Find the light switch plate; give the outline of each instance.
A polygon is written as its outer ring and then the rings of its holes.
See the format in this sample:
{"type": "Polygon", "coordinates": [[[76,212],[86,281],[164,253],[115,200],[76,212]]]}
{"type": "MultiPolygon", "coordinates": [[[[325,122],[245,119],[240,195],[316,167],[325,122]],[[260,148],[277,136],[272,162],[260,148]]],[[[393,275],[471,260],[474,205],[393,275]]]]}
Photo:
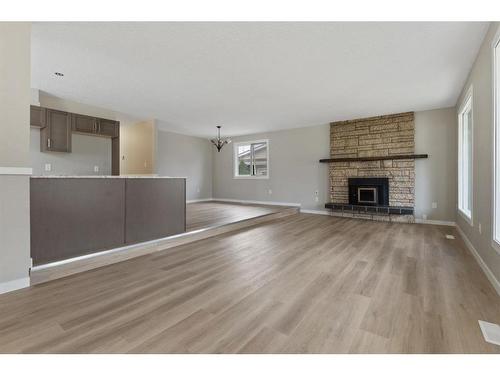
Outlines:
{"type": "Polygon", "coordinates": [[[432,208],[435,209],[437,208],[437,202],[432,202],[432,208]]]}
{"type": "Polygon", "coordinates": [[[99,166],[94,166],[94,172],[99,172],[99,166]]]}
{"type": "Polygon", "coordinates": [[[45,171],[51,171],[51,165],[50,163],[46,163],[45,166],[45,171]]]}

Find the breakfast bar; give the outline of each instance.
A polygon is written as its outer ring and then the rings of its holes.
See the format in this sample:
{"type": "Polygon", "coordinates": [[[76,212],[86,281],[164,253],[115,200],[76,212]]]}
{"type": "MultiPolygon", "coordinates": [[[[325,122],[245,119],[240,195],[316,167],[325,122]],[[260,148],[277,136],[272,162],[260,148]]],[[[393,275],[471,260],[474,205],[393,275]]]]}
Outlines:
{"type": "Polygon", "coordinates": [[[39,176],[30,178],[31,256],[35,266],[85,255],[110,249],[184,233],[186,229],[186,178],[155,176],[39,176]]]}

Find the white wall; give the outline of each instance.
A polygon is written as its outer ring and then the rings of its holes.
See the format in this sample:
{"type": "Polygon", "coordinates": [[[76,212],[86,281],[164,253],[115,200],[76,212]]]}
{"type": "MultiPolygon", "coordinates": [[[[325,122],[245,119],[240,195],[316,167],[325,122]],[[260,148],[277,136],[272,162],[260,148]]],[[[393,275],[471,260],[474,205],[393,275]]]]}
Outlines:
{"type": "Polygon", "coordinates": [[[219,154],[213,147],[214,171],[214,198],[266,201],[289,203],[300,203],[304,209],[323,210],[325,203],[329,201],[329,191],[328,164],[319,164],[318,160],[329,156],[329,125],[318,126],[234,137],[233,142],[264,139],[269,139],[269,179],[248,180],[238,179],[233,179],[233,144],[224,146],[219,154]],[[315,199],[315,191],[318,191],[318,203],[315,199]]]}
{"type": "Polygon", "coordinates": [[[191,200],[212,198],[212,157],[211,148],[213,147],[207,139],[183,135],[165,131],[158,129],[157,134],[156,172],[161,175],[187,177],[187,181],[186,194],[187,200],[191,200]]]}
{"type": "Polygon", "coordinates": [[[415,112],[415,153],[429,153],[429,159],[415,160],[415,217],[422,220],[426,214],[427,220],[454,221],[456,206],[457,189],[456,185],[457,173],[457,119],[454,107],[434,110],[415,112]],[[437,204],[437,208],[432,208],[433,201],[437,204]]]}
{"type": "Polygon", "coordinates": [[[492,92],[493,88],[492,65],[492,49],[491,44],[495,35],[500,29],[500,25],[497,21],[491,25],[481,47],[478,55],[457,104],[457,112],[469,87],[473,84],[473,213],[473,225],[469,225],[457,211],[456,218],[457,223],[465,234],[495,277],[500,281],[500,255],[492,246],[492,234],[493,196],[492,185],[493,141],[493,119],[492,92]],[[482,228],[482,233],[479,233],[479,223],[482,228]]]}
{"type": "Polygon", "coordinates": [[[30,43],[31,25],[27,23],[18,23],[0,22],[0,135],[0,202],[0,293],[24,287],[29,285],[30,248],[29,179],[29,175],[16,174],[29,169],[29,116],[30,92],[30,43]]]}
{"type": "MultiPolygon", "coordinates": [[[[76,134],[72,134],[72,153],[40,152],[40,130],[36,128],[31,128],[30,133],[30,159],[34,175],[111,175],[111,139],[76,134]],[[51,172],[45,171],[45,163],[51,163],[51,172]],[[99,172],[94,172],[94,166],[99,166],[99,172]]],[[[53,96],[43,92],[38,93],[38,90],[31,90],[31,103],[45,107],[64,111],[109,119],[120,121],[120,128],[125,127],[132,126],[140,120],[131,116],[103,108],[88,105],[53,96]]],[[[127,149],[121,147],[120,151],[121,155],[127,149]]]]}
{"type": "MultiPolygon", "coordinates": [[[[213,149],[214,165],[214,198],[228,199],[266,201],[301,204],[302,209],[317,210],[324,210],[324,204],[330,201],[329,190],[328,165],[319,163],[319,159],[328,158],[330,153],[330,125],[325,125],[234,137],[233,142],[263,139],[269,139],[270,169],[270,179],[246,180],[233,178],[233,145],[225,146],[220,153],[213,149]],[[318,201],[315,200],[315,191],[318,191],[318,201]]],[[[449,108],[415,113],[415,147],[417,152],[430,154],[430,158],[416,161],[415,211],[417,219],[426,214],[428,220],[454,221],[456,194],[456,122],[453,108],[449,108]],[[437,209],[432,209],[432,201],[437,203],[437,209]]]]}
{"type": "Polygon", "coordinates": [[[31,128],[30,135],[30,150],[31,166],[33,169],[33,175],[111,175],[111,139],[77,134],[72,135],[72,153],[48,152],[40,152],[40,130],[36,128],[31,128]],[[45,164],[51,164],[51,171],[45,171],[45,164]],[[94,166],[99,168],[99,172],[94,172],[94,166]]]}

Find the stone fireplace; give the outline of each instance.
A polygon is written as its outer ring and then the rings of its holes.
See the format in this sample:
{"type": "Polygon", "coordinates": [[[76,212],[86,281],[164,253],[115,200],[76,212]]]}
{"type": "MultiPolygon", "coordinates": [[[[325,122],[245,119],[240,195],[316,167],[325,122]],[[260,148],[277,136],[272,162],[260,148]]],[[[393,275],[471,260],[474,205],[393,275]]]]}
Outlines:
{"type": "Polygon", "coordinates": [[[377,220],[410,222],[414,222],[413,209],[414,205],[415,173],[414,166],[415,160],[397,159],[403,156],[414,154],[414,112],[409,112],[347,121],[334,122],[330,124],[330,158],[335,159],[363,158],[369,160],[357,161],[337,161],[329,164],[330,190],[331,202],[328,206],[344,216],[369,218],[377,220]],[[385,160],[371,160],[379,157],[385,160]]]}

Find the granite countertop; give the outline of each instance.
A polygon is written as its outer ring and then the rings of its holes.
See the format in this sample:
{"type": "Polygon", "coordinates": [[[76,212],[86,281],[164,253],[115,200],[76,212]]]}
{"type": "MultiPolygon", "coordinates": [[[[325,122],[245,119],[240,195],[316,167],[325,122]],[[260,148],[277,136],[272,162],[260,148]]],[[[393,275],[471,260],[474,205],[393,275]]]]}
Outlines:
{"type": "Polygon", "coordinates": [[[108,175],[90,175],[86,176],[82,175],[42,175],[38,176],[31,176],[31,178],[61,178],[59,179],[77,178],[90,179],[88,178],[99,179],[106,179],[121,178],[142,179],[147,178],[154,179],[158,178],[159,179],[186,179],[186,177],[158,176],[160,175],[122,175],[118,176],[108,175]]]}

